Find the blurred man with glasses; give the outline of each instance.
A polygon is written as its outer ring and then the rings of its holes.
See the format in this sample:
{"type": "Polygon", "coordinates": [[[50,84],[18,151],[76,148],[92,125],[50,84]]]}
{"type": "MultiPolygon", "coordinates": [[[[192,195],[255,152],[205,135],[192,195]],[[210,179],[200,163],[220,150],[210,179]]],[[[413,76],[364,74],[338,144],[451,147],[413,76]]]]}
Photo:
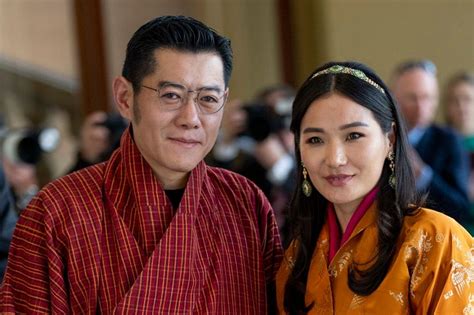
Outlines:
{"type": "Polygon", "coordinates": [[[11,247],[6,276],[0,295],[0,312],[39,313],[116,314],[264,314],[270,311],[266,301],[272,297],[273,282],[282,254],[277,227],[269,203],[260,190],[247,179],[225,170],[207,166],[202,160],[215,143],[229,90],[228,85],[232,68],[232,53],[229,40],[192,18],[168,16],[155,19],[138,29],[129,42],[122,75],[113,81],[115,102],[121,115],[130,121],[130,126],[123,134],[120,146],[108,161],[79,171],[55,181],[40,192],[21,217],[11,247]]]}
{"type": "Polygon", "coordinates": [[[469,217],[469,204],[467,191],[469,170],[467,154],[463,148],[462,141],[459,135],[450,129],[439,126],[433,123],[439,99],[438,84],[436,74],[437,70],[435,65],[429,60],[415,60],[402,63],[395,69],[392,80],[392,90],[403,114],[409,130],[408,134],[410,143],[415,150],[411,150],[412,163],[417,181],[416,185],[419,193],[428,193],[427,205],[440,210],[456,219],[462,224],[474,219],[469,217]]]}

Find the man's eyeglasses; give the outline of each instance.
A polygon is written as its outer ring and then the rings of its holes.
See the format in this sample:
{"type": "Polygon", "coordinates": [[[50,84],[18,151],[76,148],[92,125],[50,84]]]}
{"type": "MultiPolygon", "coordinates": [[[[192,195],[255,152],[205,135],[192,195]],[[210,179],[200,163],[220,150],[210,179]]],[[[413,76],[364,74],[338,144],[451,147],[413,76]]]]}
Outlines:
{"type": "Polygon", "coordinates": [[[188,90],[181,85],[171,84],[165,84],[158,88],[154,88],[144,85],[142,87],[155,91],[157,94],[161,109],[165,111],[174,111],[179,109],[188,102],[189,94],[194,93],[196,94],[194,100],[195,104],[197,104],[201,113],[206,114],[213,114],[219,111],[224,105],[226,97],[226,93],[214,88],[203,88],[196,90],[188,90]]]}

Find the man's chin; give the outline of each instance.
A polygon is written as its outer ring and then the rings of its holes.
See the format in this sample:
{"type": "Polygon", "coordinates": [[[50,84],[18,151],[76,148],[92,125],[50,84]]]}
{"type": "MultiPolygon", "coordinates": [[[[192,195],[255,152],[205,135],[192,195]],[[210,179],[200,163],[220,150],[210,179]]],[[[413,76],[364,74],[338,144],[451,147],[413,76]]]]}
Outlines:
{"type": "Polygon", "coordinates": [[[188,161],[179,162],[181,161],[176,161],[176,163],[172,166],[172,170],[176,172],[183,173],[188,173],[192,171],[199,163],[201,160],[197,161],[190,162],[188,161]]]}

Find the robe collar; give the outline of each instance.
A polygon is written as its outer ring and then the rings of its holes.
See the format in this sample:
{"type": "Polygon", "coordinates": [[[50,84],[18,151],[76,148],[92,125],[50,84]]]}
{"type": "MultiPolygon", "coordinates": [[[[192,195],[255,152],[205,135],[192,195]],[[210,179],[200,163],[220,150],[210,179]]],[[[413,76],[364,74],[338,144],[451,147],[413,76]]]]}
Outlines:
{"type": "MultiPolygon", "coordinates": [[[[107,165],[105,177],[105,186],[108,191],[109,197],[113,204],[118,205],[124,204],[130,197],[123,193],[129,191],[137,204],[144,206],[161,206],[172,207],[170,200],[167,197],[161,184],[155,176],[151,167],[141,154],[133,139],[133,131],[130,125],[122,135],[120,148],[114,152],[107,165]]],[[[206,165],[202,160],[191,172],[177,212],[190,213],[196,213],[206,170],[206,165]]]]}
{"type": "Polygon", "coordinates": [[[335,211],[333,203],[328,203],[327,212],[327,222],[329,233],[329,255],[328,264],[332,261],[338,250],[348,241],[350,237],[353,233],[356,227],[369,208],[374,202],[376,198],[379,188],[376,186],[365,196],[351,217],[344,233],[342,235],[339,225],[335,211]]]}

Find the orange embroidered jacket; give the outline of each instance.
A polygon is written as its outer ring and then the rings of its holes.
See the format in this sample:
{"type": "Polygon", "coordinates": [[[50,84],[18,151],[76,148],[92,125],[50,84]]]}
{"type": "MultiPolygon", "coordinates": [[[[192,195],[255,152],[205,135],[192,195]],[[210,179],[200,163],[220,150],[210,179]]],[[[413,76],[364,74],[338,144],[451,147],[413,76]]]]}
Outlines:
{"type": "MultiPolygon", "coordinates": [[[[373,203],[360,221],[347,241],[337,252],[330,264],[327,263],[329,247],[327,222],[321,231],[316,248],[313,254],[307,282],[305,301],[307,305],[314,301],[314,306],[309,314],[474,314],[474,248],[473,239],[468,232],[452,219],[438,212],[422,208],[415,216],[406,216],[397,247],[397,253],[385,278],[378,288],[369,296],[360,296],[353,293],[348,286],[348,268],[353,260],[360,262],[368,261],[376,249],[376,207],[373,203]]],[[[283,262],[277,275],[277,302],[280,313],[284,314],[283,304],[285,284],[291,268],[291,263],[296,253],[296,247],[293,243],[286,252],[283,262]]]]}
{"type": "Polygon", "coordinates": [[[179,207],[175,213],[168,198],[127,131],[122,139],[121,148],[115,152],[109,161],[66,176],[50,184],[38,194],[21,216],[13,237],[5,279],[0,291],[0,313],[103,314],[264,314],[266,310],[266,287],[273,282],[282,256],[282,252],[277,227],[268,201],[256,186],[241,176],[221,169],[208,167],[202,162],[192,171],[179,207]]]}

